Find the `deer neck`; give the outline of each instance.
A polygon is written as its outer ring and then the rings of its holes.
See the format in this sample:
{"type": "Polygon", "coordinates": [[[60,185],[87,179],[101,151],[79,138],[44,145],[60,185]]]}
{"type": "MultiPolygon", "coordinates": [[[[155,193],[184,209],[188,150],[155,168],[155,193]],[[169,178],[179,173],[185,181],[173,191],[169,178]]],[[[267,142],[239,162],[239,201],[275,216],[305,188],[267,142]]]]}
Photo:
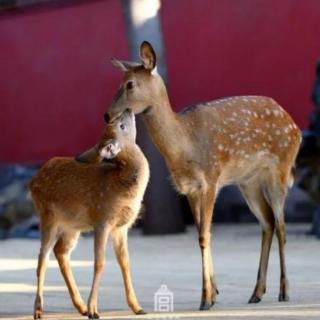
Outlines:
{"type": "Polygon", "coordinates": [[[176,113],[172,109],[166,91],[161,95],[161,99],[154,101],[153,105],[149,107],[147,112],[145,112],[143,116],[146,127],[153,142],[164,157],[168,164],[176,162],[179,158],[184,150],[183,146],[185,145],[184,141],[186,136],[176,113]]]}
{"type": "Polygon", "coordinates": [[[132,170],[139,171],[144,171],[145,167],[148,167],[148,163],[144,155],[138,145],[134,144],[130,145],[132,146],[127,146],[117,155],[116,160],[118,162],[124,166],[128,171],[132,170]]]}

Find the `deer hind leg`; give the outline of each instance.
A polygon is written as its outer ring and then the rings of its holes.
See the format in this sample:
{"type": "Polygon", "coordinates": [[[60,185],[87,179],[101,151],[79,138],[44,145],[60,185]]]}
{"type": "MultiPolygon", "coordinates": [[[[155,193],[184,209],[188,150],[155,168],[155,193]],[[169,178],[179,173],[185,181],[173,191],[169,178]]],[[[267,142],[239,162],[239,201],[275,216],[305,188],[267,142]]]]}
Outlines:
{"type": "Polygon", "coordinates": [[[42,225],[41,228],[41,246],[38,258],[37,275],[37,289],[35,301],[34,306],[34,319],[38,319],[42,318],[43,308],[43,291],[45,276],[46,271],[52,246],[56,240],[57,228],[53,226],[47,228],[42,225]]]}
{"type": "Polygon", "coordinates": [[[105,262],[105,252],[107,240],[110,232],[110,227],[106,226],[105,224],[101,224],[94,229],[94,274],[92,286],[90,294],[88,300],[88,319],[98,319],[99,317],[97,306],[98,295],[99,285],[102,273],[104,268],[105,262]]]}
{"type": "Polygon", "coordinates": [[[202,260],[202,296],[199,310],[207,310],[216,302],[216,295],[218,292],[216,284],[214,271],[211,250],[211,224],[216,193],[214,188],[205,192],[200,192],[196,194],[188,195],[188,199],[192,210],[199,234],[199,245],[201,250],[202,260]]]}
{"type": "Polygon", "coordinates": [[[263,295],[266,291],[266,281],[268,264],[269,256],[274,230],[274,217],[271,209],[269,205],[264,196],[261,186],[257,183],[250,182],[250,185],[243,186],[245,185],[240,186],[240,189],[250,209],[258,219],[260,223],[262,228],[262,232],[261,249],[259,266],[255,288],[251,297],[249,300],[249,303],[257,303],[261,301],[263,295]]]}
{"type": "Polygon", "coordinates": [[[80,232],[76,231],[68,231],[68,233],[63,233],[58,239],[54,247],[54,253],[58,262],[60,269],[65,281],[69,291],[70,296],[75,307],[82,315],[87,315],[87,307],[82,298],[79,291],[74,278],[70,265],[70,255],[71,251],[74,247],[79,237],[80,232]]]}
{"type": "Polygon", "coordinates": [[[287,190],[289,175],[284,175],[274,174],[268,185],[267,193],[267,197],[274,214],[276,233],[278,240],[280,263],[280,290],[278,300],[281,301],[289,301],[289,285],[287,277],[285,257],[286,232],[285,225],[284,209],[285,199],[287,194],[287,190]]]}
{"type": "Polygon", "coordinates": [[[129,306],[135,314],[145,314],[144,310],[141,307],[137,299],[132,283],[130,268],[129,254],[128,251],[127,236],[128,230],[126,226],[121,228],[117,228],[112,234],[113,241],[113,245],[117,260],[120,266],[124,282],[127,301],[129,306]]]}

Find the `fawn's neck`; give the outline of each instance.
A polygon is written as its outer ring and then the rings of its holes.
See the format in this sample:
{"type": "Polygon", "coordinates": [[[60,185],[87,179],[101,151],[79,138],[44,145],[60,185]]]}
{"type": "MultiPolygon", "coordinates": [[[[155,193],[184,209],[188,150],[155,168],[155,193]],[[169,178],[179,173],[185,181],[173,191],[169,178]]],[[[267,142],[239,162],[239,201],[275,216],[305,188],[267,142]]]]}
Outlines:
{"type": "Polygon", "coordinates": [[[149,175],[149,166],[147,161],[144,155],[141,150],[137,144],[133,144],[133,145],[124,147],[121,151],[117,156],[115,160],[119,163],[122,168],[123,174],[125,176],[136,176],[137,179],[148,179],[149,175]]]}
{"type": "Polygon", "coordinates": [[[163,91],[160,99],[155,100],[153,104],[144,115],[144,121],[152,140],[160,152],[169,163],[173,163],[177,159],[178,159],[183,151],[186,138],[186,135],[181,124],[178,119],[177,114],[172,110],[168,96],[166,91],[163,91]]]}

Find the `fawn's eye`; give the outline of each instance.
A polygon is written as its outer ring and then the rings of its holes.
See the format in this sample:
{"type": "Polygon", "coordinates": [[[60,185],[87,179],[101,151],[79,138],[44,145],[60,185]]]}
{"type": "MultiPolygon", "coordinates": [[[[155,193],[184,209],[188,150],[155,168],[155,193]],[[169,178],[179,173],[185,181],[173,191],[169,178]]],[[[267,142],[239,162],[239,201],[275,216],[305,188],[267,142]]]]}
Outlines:
{"type": "Polygon", "coordinates": [[[132,90],[134,86],[133,81],[128,81],[126,85],[126,89],[128,90],[132,90]]]}
{"type": "Polygon", "coordinates": [[[122,130],[126,129],[125,128],[125,125],[124,124],[120,124],[121,131],[122,130]]]}

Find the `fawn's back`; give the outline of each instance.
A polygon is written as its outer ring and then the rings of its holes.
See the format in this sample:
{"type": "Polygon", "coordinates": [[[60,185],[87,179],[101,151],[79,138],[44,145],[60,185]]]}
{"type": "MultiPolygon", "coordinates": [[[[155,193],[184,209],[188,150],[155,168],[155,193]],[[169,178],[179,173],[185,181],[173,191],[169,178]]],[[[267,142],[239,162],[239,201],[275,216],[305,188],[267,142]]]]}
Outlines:
{"type": "MultiPolygon", "coordinates": [[[[53,223],[59,220],[59,224],[63,223],[69,227],[84,229],[92,228],[99,221],[108,221],[108,224],[117,226],[133,222],[138,213],[149,176],[149,169],[147,161],[139,147],[135,143],[135,137],[129,141],[122,141],[119,151],[110,162],[104,162],[102,157],[94,155],[92,163],[81,163],[72,158],[54,158],[48,161],[38,172],[31,182],[30,187],[33,199],[41,220],[53,223]]],[[[110,141],[114,141],[114,130],[106,130],[102,139],[92,152],[99,154],[110,141]]],[[[117,135],[116,140],[122,140],[117,135]]]]}
{"type": "Polygon", "coordinates": [[[44,215],[52,220],[61,219],[70,226],[87,229],[92,227],[100,216],[102,216],[110,221],[113,215],[118,217],[119,213],[117,209],[126,206],[130,206],[133,199],[139,188],[139,180],[130,178],[125,175],[122,168],[115,168],[111,170],[108,165],[103,163],[93,164],[83,164],[78,162],[71,158],[53,158],[45,164],[33,180],[30,187],[34,201],[40,216],[44,215]],[[132,197],[128,198],[129,193],[132,197]]]}

